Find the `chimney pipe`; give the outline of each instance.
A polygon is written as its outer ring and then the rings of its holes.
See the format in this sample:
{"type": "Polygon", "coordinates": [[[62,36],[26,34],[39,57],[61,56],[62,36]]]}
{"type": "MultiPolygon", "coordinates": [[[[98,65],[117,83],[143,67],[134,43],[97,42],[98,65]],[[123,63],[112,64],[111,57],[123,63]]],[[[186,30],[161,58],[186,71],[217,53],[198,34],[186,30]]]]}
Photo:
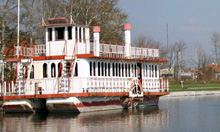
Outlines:
{"type": "Polygon", "coordinates": [[[127,58],[131,58],[131,24],[124,24],[125,36],[125,57],[127,58]]]}
{"type": "Polygon", "coordinates": [[[94,51],[94,56],[99,56],[100,54],[100,26],[93,26],[93,31],[94,43],[93,47],[94,51]]]}

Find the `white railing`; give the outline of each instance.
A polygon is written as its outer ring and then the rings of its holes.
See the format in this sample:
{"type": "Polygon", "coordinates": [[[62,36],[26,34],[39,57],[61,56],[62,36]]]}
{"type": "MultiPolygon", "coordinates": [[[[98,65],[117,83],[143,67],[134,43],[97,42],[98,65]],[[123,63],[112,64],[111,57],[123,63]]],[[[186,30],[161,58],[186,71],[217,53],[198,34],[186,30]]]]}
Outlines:
{"type": "Polygon", "coordinates": [[[152,79],[143,79],[142,82],[142,87],[144,92],[160,92],[169,91],[169,84],[168,80],[152,79]]]}
{"type": "Polygon", "coordinates": [[[15,52],[16,50],[15,55],[16,56],[18,55],[24,57],[28,58],[26,57],[41,56],[45,56],[46,54],[46,46],[44,45],[35,45],[34,48],[28,47],[19,46],[15,46],[15,52]]]}
{"type": "MultiPolygon", "coordinates": [[[[125,47],[124,45],[114,44],[107,44],[101,43],[100,46],[100,56],[109,57],[120,58],[124,58],[125,56],[125,47]]],[[[159,58],[159,49],[157,48],[146,48],[134,45],[132,45],[131,48],[131,58],[142,59],[150,59],[159,58]]],[[[42,45],[35,45],[34,48],[27,47],[21,46],[15,46],[15,50],[17,51],[18,49],[19,53],[15,52],[15,55],[20,54],[18,55],[23,57],[38,56],[45,56],[46,54],[46,45],[44,44],[40,44],[42,45]]],[[[75,48],[77,54],[83,54],[87,53],[87,49],[85,48],[88,48],[85,43],[81,43],[81,42],[75,44],[76,48],[76,50],[75,48]]],[[[93,42],[90,42],[90,53],[94,53],[94,44],[93,42]]]]}
{"type": "MultiPolygon", "coordinates": [[[[69,78],[61,79],[62,78],[56,79],[58,78],[50,79],[43,79],[39,80],[35,79],[29,79],[25,81],[21,80],[16,82],[15,86],[13,82],[3,82],[0,86],[1,87],[0,92],[2,96],[13,95],[25,95],[46,94],[68,93],[96,93],[123,92],[129,92],[129,91],[134,80],[138,80],[135,78],[120,78],[122,77],[114,78],[92,77],[74,77],[74,78],[67,79],[69,78]]],[[[143,79],[142,82],[142,87],[144,92],[164,92],[169,90],[169,84],[168,80],[150,79],[143,79]]]]}
{"type": "MultiPolygon", "coordinates": [[[[109,57],[124,58],[125,56],[125,46],[123,45],[107,44],[100,44],[100,56],[109,57]]],[[[131,58],[144,59],[159,58],[159,49],[157,48],[145,48],[136,46],[132,46],[131,49],[131,58]]],[[[95,51],[93,44],[94,46],[94,43],[90,43],[90,52],[93,53],[94,53],[94,49],[95,51]]]]}

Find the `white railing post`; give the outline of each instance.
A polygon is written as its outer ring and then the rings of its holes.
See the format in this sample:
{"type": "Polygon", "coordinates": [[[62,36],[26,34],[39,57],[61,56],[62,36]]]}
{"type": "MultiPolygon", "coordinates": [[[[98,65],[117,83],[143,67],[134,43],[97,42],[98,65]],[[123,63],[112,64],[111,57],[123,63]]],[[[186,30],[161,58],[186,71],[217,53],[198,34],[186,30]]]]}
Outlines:
{"type": "Polygon", "coordinates": [[[2,83],[0,81],[0,97],[2,94],[2,83]]]}
{"type": "Polygon", "coordinates": [[[11,86],[10,82],[8,82],[8,86],[9,94],[7,95],[11,95],[11,86]]]}
{"type": "Polygon", "coordinates": [[[7,95],[6,82],[4,82],[4,95],[7,95]]]}
{"type": "Polygon", "coordinates": [[[18,83],[20,84],[18,85],[19,87],[18,86],[19,92],[19,96],[21,93],[21,86],[20,82],[21,84],[20,80],[18,83]]]}

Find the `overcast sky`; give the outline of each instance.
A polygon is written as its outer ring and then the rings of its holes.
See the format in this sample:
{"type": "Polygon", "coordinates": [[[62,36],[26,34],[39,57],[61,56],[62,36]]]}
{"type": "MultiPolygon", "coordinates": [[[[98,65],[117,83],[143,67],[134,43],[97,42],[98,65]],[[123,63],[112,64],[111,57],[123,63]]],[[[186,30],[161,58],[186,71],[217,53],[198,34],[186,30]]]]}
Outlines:
{"type": "Polygon", "coordinates": [[[119,0],[119,6],[124,12],[128,14],[128,23],[132,23],[132,39],[141,34],[152,38],[155,40],[159,41],[165,45],[166,43],[166,23],[170,24],[169,25],[169,40],[170,44],[180,40],[184,40],[187,44],[188,48],[188,52],[193,48],[192,44],[199,43],[202,45],[203,49],[207,51],[208,54],[212,54],[211,38],[212,32],[220,32],[220,0],[119,0]]]}

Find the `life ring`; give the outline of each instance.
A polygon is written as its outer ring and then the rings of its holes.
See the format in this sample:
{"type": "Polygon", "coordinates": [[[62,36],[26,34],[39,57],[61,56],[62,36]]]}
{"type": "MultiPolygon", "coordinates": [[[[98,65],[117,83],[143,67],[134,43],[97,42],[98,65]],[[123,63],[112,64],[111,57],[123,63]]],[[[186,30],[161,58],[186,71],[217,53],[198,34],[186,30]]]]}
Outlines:
{"type": "Polygon", "coordinates": [[[139,79],[136,83],[136,80],[133,80],[131,85],[130,90],[133,94],[142,94],[143,90],[142,85],[140,80],[139,79]]]}

